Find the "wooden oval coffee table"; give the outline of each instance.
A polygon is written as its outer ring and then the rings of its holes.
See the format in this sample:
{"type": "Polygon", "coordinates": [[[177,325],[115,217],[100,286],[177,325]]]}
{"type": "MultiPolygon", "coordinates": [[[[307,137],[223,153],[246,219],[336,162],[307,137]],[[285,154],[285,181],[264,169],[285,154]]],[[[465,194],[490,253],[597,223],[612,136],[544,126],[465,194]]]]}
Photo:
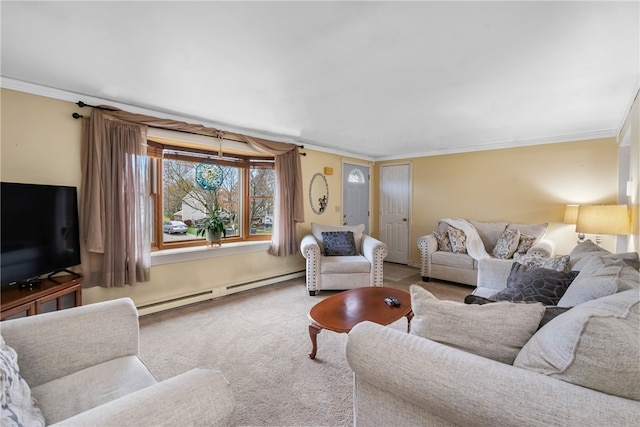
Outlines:
{"type": "Polygon", "coordinates": [[[312,350],[308,357],[314,360],[317,350],[317,336],[321,330],[325,329],[341,333],[347,333],[358,323],[365,321],[371,321],[383,325],[388,325],[406,316],[409,324],[413,315],[412,311],[410,294],[402,290],[385,287],[364,287],[341,292],[324,299],[311,308],[308,317],[311,322],[309,326],[309,332],[312,344],[312,350]],[[388,306],[384,300],[388,297],[395,297],[400,301],[401,305],[397,307],[388,306]]]}

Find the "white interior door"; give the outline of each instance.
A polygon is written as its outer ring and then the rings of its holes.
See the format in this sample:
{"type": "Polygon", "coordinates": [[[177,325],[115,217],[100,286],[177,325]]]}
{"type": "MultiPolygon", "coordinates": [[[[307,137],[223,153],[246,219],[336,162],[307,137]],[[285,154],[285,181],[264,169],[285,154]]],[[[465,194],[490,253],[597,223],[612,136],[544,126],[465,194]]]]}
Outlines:
{"type": "Polygon", "coordinates": [[[365,224],[364,234],[369,234],[369,200],[370,184],[369,167],[361,165],[343,163],[343,199],[342,203],[343,209],[343,225],[354,225],[365,224]]]}
{"type": "Polygon", "coordinates": [[[397,165],[386,165],[381,167],[380,176],[380,239],[389,246],[389,253],[385,259],[386,261],[404,264],[408,264],[409,257],[410,191],[410,164],[399,164],[397,165]]]}

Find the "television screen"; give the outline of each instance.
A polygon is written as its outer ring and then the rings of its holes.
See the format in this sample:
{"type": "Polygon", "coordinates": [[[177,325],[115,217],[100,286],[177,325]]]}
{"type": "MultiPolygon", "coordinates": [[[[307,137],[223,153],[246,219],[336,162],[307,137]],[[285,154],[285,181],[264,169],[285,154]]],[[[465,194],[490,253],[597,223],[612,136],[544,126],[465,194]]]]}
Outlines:
{"type": "Polygon", "coordinates": [[[77,191],[75,187],[12,183],[2,182],[0,190],[0,214],[1,232],[0,273],[2,285],[28,281],[44,274],[62,271],[70,267],[80,264],[79,227],[77,203],[77,191]]]}

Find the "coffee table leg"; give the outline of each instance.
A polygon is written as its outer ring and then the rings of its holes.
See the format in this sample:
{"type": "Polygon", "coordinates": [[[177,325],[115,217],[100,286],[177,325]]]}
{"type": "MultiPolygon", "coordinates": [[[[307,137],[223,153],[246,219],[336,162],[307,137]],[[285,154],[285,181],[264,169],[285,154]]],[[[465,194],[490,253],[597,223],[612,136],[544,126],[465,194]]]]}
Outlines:
{"type": "Polygon", "coordinates": [[[414,314],[411,310],[406,316],[406,317],[408,321],[407,330],[408,334],[410,331],[411,325],[411,321],[414,316],[414,314]]]}
{"type": "Polygon", "coordinates": [[[309,352],[309,357],[314,360],[317,352],[317,336],[320,332],[322,328],[314,324],[310,324],[309,327],[309,333],[312,344],[312,350],[310,354],[309,352]]]}

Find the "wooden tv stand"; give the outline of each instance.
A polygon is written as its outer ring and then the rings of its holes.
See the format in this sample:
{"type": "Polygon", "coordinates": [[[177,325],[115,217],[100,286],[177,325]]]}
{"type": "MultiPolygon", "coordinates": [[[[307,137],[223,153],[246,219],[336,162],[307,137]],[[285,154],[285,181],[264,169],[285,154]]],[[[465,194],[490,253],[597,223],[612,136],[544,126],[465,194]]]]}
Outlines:
{"type": "Polygon", "coordinates": [[[1,292],[0,321],[20,313],[26,312],[27,316],[42,314],[42,305],[55,299],[57,311],[62,309],[62,297],[71,293],[75,293],[75,306],[82,306],[82,288],[83,276],[63,275],[46,279],[43,279],[39,285],[28,288],[22,288],[18,285],[10,286],[3,286],[1,292]]]}

